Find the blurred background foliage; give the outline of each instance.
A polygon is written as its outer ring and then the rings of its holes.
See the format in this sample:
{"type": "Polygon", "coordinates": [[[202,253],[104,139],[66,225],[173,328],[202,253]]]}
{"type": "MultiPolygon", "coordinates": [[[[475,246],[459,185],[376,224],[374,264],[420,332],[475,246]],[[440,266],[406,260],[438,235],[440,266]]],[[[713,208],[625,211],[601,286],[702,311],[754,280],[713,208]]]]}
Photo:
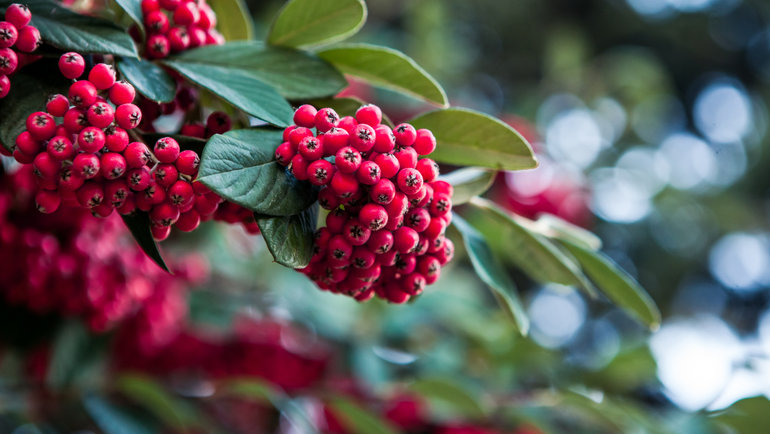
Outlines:
{"type": "MultiPolygon", "coordinates": [[[[246,237],[239,228],[211,225],[170,245],[179,252],[199,249],[211,262],[211,279],[189,295],[189,329],[224,335],[244,318],[290,323],[303,331],[301,341],[275,344],[294,352],[325,360],[323,379],[298,392],[262,371],[240,385],[240,396],[259,403],[256,408],[222,404],[199,377],[160,376],[174,399],[130,376],[118,381],[95,378],[123,400],[143,396],[177,419],[168,430],[185,432],[189,404],[208,408],[200,418],[228,420],[226,432],[261,432],[265,425],[281,432],[334,431],[329,417],[317,417],[319,400],[336,415],[357,414],[346,426],[349,432],[375,432],[379,429],[407,430],[383,409],[405,395],[425,403],[423,417],[451,432],[742,432],[764,432],[770,408],[770,318],[767,289],[770,285],[770,239],[768,195],[767,106],[770,75],[770,10],[763,0],[415,0],[368,0],[369,22],[354,41],[379,43],[405,51],[442,83],[453,105],[473,108],[503,118],[531,139],[542,165],[534,171],[500,174],[488,196],[525,217],[548,212],[596,232],[604,242],[603,250],[639,281],[662,309],[664,321],[652,334],[607,302],[589,299],[573,288],[535,283],[511,267],[532,321],[531,338],[520,338],[471,270],[461,251],[436,285],[408,306],[393,306],[377,301],[362,304],[315,289],[302,275],[275,265],[259,237],[246,237]],[[261,425],[264,404],[279,411],[270,424],[261,425]],[[349,409],[370,402],[368,415],[349,409]],[[246,428],[234,429],[241,410],[246,428]]],[[[59,432],[62,418],[63,409],[40,411],[34,423],[17,427],[23,403],[15,383],[20,367],[6,356],[0,405],[10,415],[0,420],[0,432],[59,432]]],[[[429,107],[392,93],[354,82],[345,93],[380,104],[395,123],[429,107]]],[[[263,36],[281,1],[248,1],[258,37],[263,36]]],[[[87,397],[81,406],[105,429],[111,417],[123,417],[99,397],[87,397]]],[[[508,257],[509,242],[479,215],[461,207],[458,211],[498,242],[492,246],[508,257]]],[[[64,382],[82,389],[91,387],[85,375],[64,382]]],[[[77,327],[72,325],[69,341],[78,342],[77,327]]]]}

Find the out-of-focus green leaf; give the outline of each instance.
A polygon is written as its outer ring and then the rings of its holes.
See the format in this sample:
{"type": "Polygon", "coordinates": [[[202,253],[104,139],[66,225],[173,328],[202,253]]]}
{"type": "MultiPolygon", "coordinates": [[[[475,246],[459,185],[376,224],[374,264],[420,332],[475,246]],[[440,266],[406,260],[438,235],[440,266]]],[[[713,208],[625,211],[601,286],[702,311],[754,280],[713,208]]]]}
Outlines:
{"type": "Polygon", "coordinates": [[[380,86],[440,105],[444,107],[448,107],[448,99],[443,89],[438,82],[412,59],[399,51],[387,47],[365,44],[341,44],[318,52],[319,56],[336,66],[343,72],[360,78],[374,85],[380,86]]]}
{"type": "Polygon", "coordinates": [[[601,248],[602,242],[600,238],[591,232],[551,214],[542,214],[534,223],[533,228],[543,235],[552,238],[565,240],[592,250],[597,250],[601,248]]]}
{"type": "Polygon", "coordinates": [[[285,4],[272,24],[266,41],[272,45],[295,47],[308,47],[328,44],[346,39],[356,33],[363,25],[366,19],[367,11],[366,5],[363,0],[290,0],[285,4]]]}
{"type": "Polygon", "coordinates": [[[141,32],[144,32],[143,14],[141,6],[141,1],[133,0],[115,0],[117,5],[132,19],[141,32]]]}
{"type": "Polygon", "coordinates": [[[490,288],[498,301],[514,323],[521,334],[527,335],[529,327],[529,321],[519,299],[515,284],[497,259],[480,233],[457,215],[454,215],[452,222],[462,236],[468,255],[477,274],[490,288]]]}
{"type": "Polygon", "coordinates": [[[160,252],[157,242],[153,239],[150,227],[150,218],[147,212],[137,210],[129,215],[122,215],[121,217],[139,246],[155,263],[165,271],[170,272],[160,252]]]}
{"type": "Polygon", "coordinates": [[[248,9],[243,0],[208,0],[207,3],[214,11],[220,24],[218,28],[227,41],[242,40],[248,40],[253,38],[253,24],[248,9]]]}
{"type": "Polygon", "coordinates": [[[449,378],[426,378],[415,381],[408,386],[409,390],[422,396],[431,401],[438,400],[450,405],[454,412],[467,418],[478,419],[483,419],[486,415],[486,411],[480,402],[479,397],[474,394],[458,383],[449,378]]]}
{"type": "Polygon", "coordinates": [[[518,170],[535,168],[538,164],[530,146],[524,137],[508,125],[499,120],[485,114],[467,109],[457,108],[449,108],[432,111],[418,116],[409,121],[415,128],[425,128],[432,131],[437,140],[437,148],[430,157],[439,162],[464,166],[479,166],[502,170],[518,170]]]}
{"type": "Polygon", "coordinates": [[[316,203],[298,214],[292,216],[274,217],[269,216],[257,217],[257,223],[268,247],[276,262],[289,268],[301,268],[309,265],[313,252],[313,241],[316,228],[316,222],[318,214],[318,204],[316,203]]]}
{"type": "Polygon", "coordinates": [[[604,254],[586,248],[568,241],[561,242],[580,263],[587,274],[596,284],[601,291],[613,302],[637,319],[652,329],[657,329],[661,320],[660,312],[652,299],[636,281],[604,254]]]}
{"type": "Polygon", "coordinates": [[[363,408],[351,400],[341,397],[334,397],[329,404],[330,409],[341,423],[351,432],[356,433],[379,434],[395,434],[399,432],[397,428],[392,426],[390,422],[363,408]]]}
{"type": "Polygon", "coordinates": [[[179,430],[183,430],[196,424],[196,416],[193,410],[185,405],[183,401],[176,399],[151,378],[138,375],[130,375],[126,374],[120,376],[115,383],[116,389],[153,414],[167,426],[179,430]]]}
{"type": "Polygon", "coordinates": [[[152,426],[148,423],[120,406],[113,404],[101,397],[94,395],[88,395],[83,400],[84,407],[88,413],[101,430],[108,434],[151,434],[156,433],[158,428],[152,426]]]}
{"type": "Polygon", "coordinates": [[[440,176],[440,179],[445,181],[453,186],[454,192],[452,199],[453,205],[459,205],[468,202],[472,197],[481,195],[487,191],[494,182],[497,172],[495,171],[472,167],[466,167],[440,176]]]}
{"type": "Polygon", "coordinates": [[[770,401],[764,396],[756,396],[739,400],[725,410],[713,414],[713,419],[719,423],[727,426],[734,430],[733,432],[743,434],[764,434],[770,424],[770,401]]]}

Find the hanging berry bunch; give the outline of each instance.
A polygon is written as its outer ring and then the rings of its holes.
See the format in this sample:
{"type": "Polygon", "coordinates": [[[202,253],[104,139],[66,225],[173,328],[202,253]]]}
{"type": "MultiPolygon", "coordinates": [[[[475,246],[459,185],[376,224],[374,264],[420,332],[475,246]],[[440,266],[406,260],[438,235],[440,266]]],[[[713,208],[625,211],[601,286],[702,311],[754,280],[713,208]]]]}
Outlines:
{"type": "Polygon", "coordinates": [[[145,53],[146,57],[154,59],[166,58],[171,52],[178,52],[205,45],[219,45],[224,43],[224,37],[215,29],[216,23],[216,15],[205,0],[196,1],[190,0],[142,0],[141,4],[144,23],[147,30],[146,49],[145,53]]]}
{"type": "Polygon", "coordinates": [[[382,112],[375,104],[360,107],[354,116],[340,118],[332,108],[315,109],[312,105],[303,105],[294,114],[294,124],[284,131],[284,142],[276,149],[275,158],[279,163],[288,166],[295,177],[321,187],[319,198],[320,205],[329,211],[325,226],[316,233],[312,263],[302,270],[323,289],[352,296],[361,301],[377,296],[395,303],[402,303],[421,293],[425,287],[438,279],[441,267],[451,259],[454,249],[451,241],[445,238],[445,231],[451,219],[452,186],[438,179],[439,167],[432,159],[417,157],[430,155],[436,148],[435,136],[427,129],[416,130],[409,124],[399,124],[394,130],[382,123],[382,112]]]}
{"type": "Polygon", "coordinates": [[[29,8],[24,5],[14,3],[5,10],[5,21],[0,21],[0,98],[6,97],[11,88],[10,77],[20,66],[20,55],[16,52],[30,53],[36,50],[41,43],[41,37],[37,28],[29,24],[32,16],[29,8]]]}

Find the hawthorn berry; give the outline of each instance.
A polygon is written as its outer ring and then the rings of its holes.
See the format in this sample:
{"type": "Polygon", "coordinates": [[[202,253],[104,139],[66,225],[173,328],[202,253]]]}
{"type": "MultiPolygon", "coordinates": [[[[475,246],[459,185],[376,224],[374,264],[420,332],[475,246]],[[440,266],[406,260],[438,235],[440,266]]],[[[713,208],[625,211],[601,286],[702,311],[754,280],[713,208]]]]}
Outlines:
{"type": "Polygon", "coordinates": [[[50,114],[55,117],[63,117],[69,109],[69,100],[63,95],[59,94],[56,94],[49,96],[49,97],[46,103],[46,111],[50,114]]]}
{"type": "Polygon", "coordinates": [[[39,30],[35,27],[28,25],[18,29],[18,37],[14,47],[18,50],[24,53],[30,53],[36,50],[42,44],[42,39],[39,30]]]}
{"type": "Polygon", "coordinates": [[[198,167],[200,163],[200,159],[198,155],[195,151],[189,150],[181,151],[175,162],[176,167],[180,173],[186,175],[194,177],[198,171],[198,167]]]}
{"type": "Polygon", "coordinates": [[[11,87],[9,78],[5,75],[0,74],[0,98],[3,98],[8,95],[9,92],[11,87]]]}
{"type": "Polygon", "coordinates": [[[93,66],[89,72],[88,79],[97,89],[102,90],[110,89],[115,84],[116,78],[116,74],[114,68],[110,65],[104,63],[100,63],[93,66]]]}
{"type": "Polygon", "coordinates": [[[134,100],[136,95],[136,91],[133,85],[125,81],[121,80],[116,82],[110,87],[109,92],[109,98],[111,102],[117,106],[124,104],[132,103],[134,100]]]}
{"type": "Polygon", "coordinates": [[[101,150],[106,145],[106,136],[103,130],[99,128],[91,126],[85,128],[79,133],[77,141],[80,150],[87,153],[95,153],[101,150]]]}
{"type": "Polygon", "coordinates": [[[47,147],[47,151],[51,156],[53,158],[59,161],[71,159],[75,154],[76,150],[71,140],[63,136],[56,136],[48,141],[47,147]]]}
{"type": "Polygon", "coordinates": [[[18,32],[16,26],[9,22],[5,21],[0,21],[0,48],[10,48],[15,44],[18,37],[18,32]]]}
{"type": "Polygon", "coordinates": [[[2,48],[0,51],[0,75],[9,75],[16,71],[18,64],[18,58],[15,52],[9,48],[2,48]]]}
{"type": "Polygon", "coordinates": [[[22,28],[28,25],[30,21],[32,16],[31,12],[27,6],[19,3],[14,3],[7,8],[5,12],[5,20],[14,25],[17,29],[22,28]]]}
{"type": "Polygon", "coordinates": [[[122,154],[113,152],[108,152],[101,155],[100,164],[102,173],[106,179],[113,180],[122,177],[126,171],[127,167],[126,161],[122,154]]]}
{"type": "Polygon", "coordinates": [[[382,119],[382,114],[381,109],[377,106],[372,104],[368,104],[361,107],[356,111],[355,116],[356,121],[360,124],[364,124],[368,125],[372,127],[377,127],[381,123],[382,119]]]}
{"type": "Polygon", "coordinates": [[[180,153],[180,146],[176,140],[170,137],[164,137],[157,141],[154,147],[154,156],[162,163],[171,163],[175,162],[180,153]]]}
{"type": "Polygon", "coordinates": [[[56,126],[54,118],[49,114],[45,112],[34,112],[26,118],[26,128],[33,138],[37,140],[48,140],[55,134],[56,126]]]}
{"type": "Polygon", "coordinates": [[[308,174],[307,172],[308,179],[312,184],[320,186],[328,184],[331,180],[334,174],[334,166],[330,162],[320,159],[311,163],[308,167],[308,174]]]}
{"type": "Polygon", "coordinates": [[[129,168],[138,168],[144,166],[153,161],[153,155],[147,146],[141,142],[133,142],[128,144],[124,152],[125,159],[129,168]]]}
{"type": "Polygon", "coordinates": [[[68,96],[71,103],[80,108],[87,108],[96,101],[98,95],[97,93],[97,89],[94,84],[87,80],[79,80],[71,85],[69,89],[68,96]]]}
{"type": "Polygon", "coordinates": [[[96,102],[90,106],[86,112],[86,116],[89,123],[94,126],[102,129],[106,128],[113,123],[115,116],[115,112],[111,105],[105,102],[96,102]]]}
{"type": "Polygon", "coordinates": [[[329,108],[323,108],[317,112],[315,116],[315,125],[316,129],[320,132],[326,132],[335,127],[336,127],[340,119],[338,114],[333,109],[329,108]]]}
{"type": "MultiPolygon", "coordinates": [[[[293,120],[296,125],[307,128],[313,128],[315,125],[315,119],[317,111],[311,104],[306,104],[299,107],[295,112],[293,116],[293,120]]],[[[284,136],[284,140],[288,139],[284,136]]]]}
{"type": "Polygon", "coordinates": [[[115,119],[119,127],[127,130],[135,128],[139,125],[142,119],[142,111],[135,105],[131,103],[127,103],[118,106],[115,111],[115,119]]]}

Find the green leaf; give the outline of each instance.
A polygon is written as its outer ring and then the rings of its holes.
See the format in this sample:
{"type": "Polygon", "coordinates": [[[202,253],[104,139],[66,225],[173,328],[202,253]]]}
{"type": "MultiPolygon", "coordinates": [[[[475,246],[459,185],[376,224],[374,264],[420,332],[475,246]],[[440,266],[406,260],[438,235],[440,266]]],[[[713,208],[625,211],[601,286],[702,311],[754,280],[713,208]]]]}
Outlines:
{"type": "Polygon", "coordinates": [[[345,428],[350,432],[356,433],[379,434],[396,434],[400,431],[395,427],[390,422],[363,408],[353,401],[349,399],[341,397],[335,397],[329,403],[329,408],[345,428]]]}
{"type": "Polygon", "coordinates": [[[61,93],[65,94],[70,83],[59,74],[50,74],[51,68],[56,68],[56,62],[45,59],[29,65],[13,76],[12,86],[8,95],[0,101],[0,142],[8,149],[14,146],[16,137],[26,129],[25,123],[28,116],[34,112],[44,110],[47,98],[50,94],[61,93]]]}
{"type": "Polygon", "coordinates": [[[61,389],[74,384],[93,386],[95,381],[104,373],[100,371],[104,358],[104,339],[94,337],[79,320],[68,320],[59,329],[53,345],[51,360],[47,373],[46,382],[50,387],[61,389]]]}
{"type": "Polygon", "coordinates": [[[134,42],[125,30],[106,20],[94,17],[77,14],[48,0],[27,0],[25,2],[32,12],[31,24],[38,28],[44,41],[62,50],[93,54],[110,54],[129,57],[139,57],[134,42]]]}
{"type": "Polygon", "coordinates": [[[537,168],[537,162],[527,141],[515,130],[501,121],[485,114],[467,109],[450,108],[437,110],[418,116],[409,122],[416,128],[426,128],[431,130],[437,139],[438,145],[431,157],[436,161],[463,166],[479,166],[502,170],[514,170],[537,168]]]}
{"type": "Polygon", "coordinates": [[[453,205],[459,205],[468,202],[472,197],[481,195],[487,191],[494,182],[497,172],[473,167],[469,167],[453,171],[453,172],[440,176],[440,179],[445,181],[452,185],[454,189],[452,200],[453,205]]]}
{"type": "Polygon", "coordinates": [[[126,409],[113,404],[101,397],[94,395],[87,395],[83,400],[84,407],[88,413],[101,430],[108,434],[150,434],[158,432],[156,427],[151,427],[135,415],[131,413],[126,409]]]}
{"type": "Polygon", "coordinates": [[[409,390],[422,396],[432,401],[437,400],[450,405],[454,414],[462,415],[469,418],[480,419],[485,419],[486,412],[479,402],[479,398],[452,379],[435,377],[417,380],[408,386],[409,390]]]}
{"type": "Polygon", "coordinates": [[[499,261],[493,254],[489,246],[480,233],[455,213],[452,222],[461,235],[471,262],[477,274],[490,288],[498,301],[522,335],[527,335],[529,327],[529,321],[519,298],[515,284],[499,261]]]}
{"type": "Polygon", "coordinates": [[[711,417],[719,423],[724,424],[732,428],[732,432],[744,434],[763,434],[770,423],[770,400],[764,396],[754,396],[737,401],[724,411],[715,414],[711,417]]]}
{"type": "Polygon", "coordinates": [[[214,135],[206,145],[201,160],[198,179],[222,197],[261,214],[276,216],[288,216],[297,214],[306,209],[316,201],[317,195],[310,183],[297,181],[286,169],[274,160],[274,151],[282,141],[282,131],[268,128],[254,128],[252,129],[234,130],[221,135],[214,135]]]}
{"type": "Polygon", "coordinates": [[[446,94],[438,82],[413,60],[399,51],[387,47],[365,44],[342,44],[318,52],[319,56],[338,67],[343,72],[361,78],[371,83],[446,107],[449,105],[446,94]]]}
{"type": "Polygon", "coordinates": [[[141,6],[141,1],[133,0],[115,0],[117,4],[135,23],[142,33],[144,33],[143,13],[141,6]]]}
{"type": "Polygon", "coordinates": [[[156,382],[150,378],[138,375],[121,375],[115,383],[116,389],[152,413],[167,426],[182,431],[196,423],[196,417],[192,409],[184,405],[183,401],[174,398],[156,382]]]}
{"type": "Polygon", "coordinates": [[[248,40],[253,39],[253,23],[247,7],[242,0],[208,0],[208,3],[215,13],[219,22],[225,24],[218,27],[220,31],[227,41],[242,40],[248,40]]]}
{"type": "Polygon", "coordinates": [[[596,296],[596,290],[584,275],[574,259],[568,256],[546,238],[525,226],[526,221],[522,220],[517,216],[509,213],[490,201],[476,197],[469,202],[482,212],[484,217],[490,221],[496,237],[505,246],[504,251],[512,261],[533,279],[542,283],[552,282],[561,284],[578,286],[592,296],[596,296]]]}
{"type": "Polygon", "coordinates": [[[279,395],[270,384],[257,378],[243,378],[241,379],[231,379],[221,385],[220,389],[223,393],[245,398],[251,399],[263,404],[269,404],[279,399],[279,395]]]}
{"type": "Polygon", "coordinates": [[[271,124],[281,127],[288,126],[292,121],[294,111],[288,103],[276,90],[259,79],[253,74],[245,70],[199,63],[191,63],[173,60],[166,60],[165,64],[171,67],[191,81],[207,89],[234,106],[255,117],[271,124]]]}
{"type": "Polygon", "coordinates": [[[280,94],[289,99],[308,99],[324,97],[336,94],[348,85],[345,77],[330,64],[310,53],[293,49],[267,46],[263,42],[251,41],[241,41],[218,45],[210,45],[187,51],[173,59],[180,62],[208,64],[246,71],[250,74],[275,88],[280,94]]]}
{"type": "Polygon", "coordinates": [[[272,23],[266,42],[272,45],[295,47],[307,47],[333,43],[348,38],[357,32],[364,24],[367,14],[366,6],[363,0],[289,0],[272,23]]]}
{"type": "Polygon", "coordinates": [[[162,257],[157,244],[151,235],[149,213],[137,210],[130,215],[121,215],[122,219],[132,234],[137,243],[145,253],[149,257],[160,267],[165,271],[170,272],[162,257]]]}
{"type": "Polygon", "coordinates": [[[585,229],[551,214],[542,214],[534,223],[534,227],[542,234],[551,238],[568,241],[579,245],[591,250],[597,250],[601,248],[602,242],[600,238],[591,232],[585,229]]]}
{"type": "Polygon", "coordinates": [[[176,83],[168,74],[164,69],[152,62],[146,60],[130,58],[122,58],[118,63],[118,68],[123,77],[136,87],[137,91],[148,98],[155,101],[162,102],[169,102],[174,100],[176,93],[176,83]]]}
{"type": "Polygon", "coordinates": [[[593,280],[601,291],[612,301],[634,317],[642,322],[652,329],[657,329],[661,320],[660,312],[651,298],[632,277],[614,263],[610,258],[603,254],[586,248],[580,245],[563,240],[563,244],[572,255],[579,261],[587,275],[593,280]]]}
{"type": "Polygon", "coordinates": [[[297,215],[277,217],[267,216],[257,216],[257,223],[264,238],[268,249],[277,263],[292,268],[301,268],[309,265],[313,252],[313,239],[316,227],[318,212],[317,202],[297,215]]]}

